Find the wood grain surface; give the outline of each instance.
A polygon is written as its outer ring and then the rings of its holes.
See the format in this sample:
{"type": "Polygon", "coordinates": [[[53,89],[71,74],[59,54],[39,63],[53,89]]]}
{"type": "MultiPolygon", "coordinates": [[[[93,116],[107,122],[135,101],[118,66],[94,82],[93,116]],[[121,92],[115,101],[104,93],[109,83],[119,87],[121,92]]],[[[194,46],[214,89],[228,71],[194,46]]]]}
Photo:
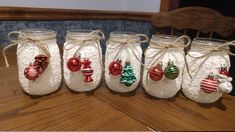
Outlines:
{"type": "Polygon", "coordinates": [[[215,103],[210,105],[196,103],[186,98],[180,93],[175,97],[171,99],[158,99],[145,94],[140,84],[139,89],[131,93],[123,94],[112,92],[106,87],[104,80],[96,90],[86,93],[75,93],[68,90],[63,81],[60,90],[52,94],[40,97],[33,97],[26,94],[22,91],[18,80],[18,76],[15,55],[15,48],[13,48],[8,50],[8,56],[10,59],[11,68],[3,68],[3,58],[0,56],[0,90],[0,130],[138,130],[142,131],[157,130],[167,131],[180,130],[180,131],[187,130],[187,131],[192,130],[194,131],[199,130],[207,131],[208,130],[221,130],[219,131],[230,130],[235,131],[235,99],[233,96],[225,95],[222,99],[215,103]]]}

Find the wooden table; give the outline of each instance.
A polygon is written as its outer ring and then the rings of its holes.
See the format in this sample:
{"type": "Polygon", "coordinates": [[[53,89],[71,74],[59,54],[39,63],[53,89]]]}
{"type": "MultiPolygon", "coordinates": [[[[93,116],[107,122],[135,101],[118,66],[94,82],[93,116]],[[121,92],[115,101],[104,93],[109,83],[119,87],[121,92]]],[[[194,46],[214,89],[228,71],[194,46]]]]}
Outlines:
{"type": "MultiPolygon", "coordinates": [[[[199,104],[189,100],[180,93],[175,97],[171,99],[159,99],[151,97],[144,93],[141,87],[134,92],[126,94],[119,94],[111,91],[105,86],[104,79],[100,87],[93,91],[86,93],[75,93],[68,90],[64,82],[62,82],[60,90],[50,95],[39,97],[32,97],[23,93],[20,87],[18,79],[15,52],[15,48],[12,48],[8,53],[11,66],[10,68],[0,68],[0,130],[145,130],[143,131],[157,130],[231,130],[235,131],[235,97],[224,95],[222,99],[213,104],[199,104]]],[[[3,59],[4,58],[0,57],[0,66],[4,66],[3,59]]]]}

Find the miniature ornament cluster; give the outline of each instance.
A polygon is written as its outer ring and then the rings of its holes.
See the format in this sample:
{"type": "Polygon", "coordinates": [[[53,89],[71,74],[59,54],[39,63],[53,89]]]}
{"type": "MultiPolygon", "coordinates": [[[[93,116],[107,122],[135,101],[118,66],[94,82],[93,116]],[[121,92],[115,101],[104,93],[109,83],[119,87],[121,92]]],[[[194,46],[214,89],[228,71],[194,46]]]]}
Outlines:
{"type": "Polygon", "coordinates": [[[84,82],[92,82],[93,80],[93,78],[91,76],[93,75],[93,71],[94,72],[92,67],[91,66],[91,61],[87,58],[86,58],[82,61],[81,62],[81,58],[80,53],[79,55],[75,55],[69,59],[68,58],[67,65],[68,69],[73,72],[77,72],[81,70],[82,67],[82,73],[85,77],[84,82]]]}
{"type": "Polygon", "coordinates": [[[202,91],[205,91],[203,92],[210,94],[208,93],[212,93],[218,90],[220,90],[222,92],[228,93],[231,91],[227,90],[232,88],[230,81],[231,83],[232,79],[229,75],[229,71],[228,71],[226,66],[223,66],[219,69],[218,74],[210,73],[207,78],[203,79],[201,82],[200,86],[202,91]]]}
{"type": "Polygon", "coordinates": [[[150,79],[152,79],[154,81],[158,81],[162,79],[165,74],[165,76],[166,78],[172,80],[176,79],[179,75],[179,68],[175,65],[174,65],[173,61],[169,60],[167,67],[166,67],[163,72],[162,66],[163,66],[161,61],[157,66],[155,66],[151,67],[148,71],[148,72],[150,79]]]}
{"type": "Polygon", "coordinates": [[[33,80],[33,81],[39,77],[41,73],[42,74],[45,71],[49,64],[49,60],[48,56],[44,55],[40,54],[42,55],[38,55],[33,59],[35,60],[33,64],[31,64],[27,67],[25,68],[24,72],[24,76],[29,80],[33,80]]]}
{"type": "Polygon", "coordinates": [[[123,62],[119,59],[117,59],[117,60],[110,63],[109,66],[109,74],[116,76],[119,75],[121,76],[120,81],[120,83],[124,84],[124,85],[129,87],[130,86],[136,81],[136,78],[132,67],[130,61],[127,60],[125,63],[125,65],[123,69],[121,62],[123,62]]]}

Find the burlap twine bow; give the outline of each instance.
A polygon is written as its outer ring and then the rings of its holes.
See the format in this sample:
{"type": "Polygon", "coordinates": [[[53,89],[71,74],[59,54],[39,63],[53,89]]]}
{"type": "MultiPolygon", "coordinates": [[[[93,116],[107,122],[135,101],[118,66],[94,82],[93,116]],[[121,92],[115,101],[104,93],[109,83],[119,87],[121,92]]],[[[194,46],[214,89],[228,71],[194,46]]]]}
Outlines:
{"type": "MultiPolygon", "coordinates": [[[[82,50],[85,45],[86,42],[90,41],[94,41],[98,48],[99,55],[99,59],[101,67],[103,68],[102,59],[102,54],[101,54],[99,41],[105,39],[105,37],[103,33],[99,30],[94,30],[92,31],[88,34],[81,38],[77,37],[78,38],[74,37],[69,37],[68,35],[68,39],[71,40],[71,41],[66,44],[64,48],[66,50],[70,50],[76,47],[78,47],[78,49],[74,52],[73,56],[78,56],[79,52],[82,50]]],[[[96,54],[92,55],[90,55],[90,57],[92,56],[96,56],[96,54]]]]}
{"type": "MultiPolygon", "coordinates": [[[[143,34],[133,34],[135,35],[130,35],[130,37],[123,39],[109,38],[111,39],[107,41],[106,46],[107,47],[110,49],[114,49],[117,50],[117,53],[114,58],[113,61],[116,60],[120,52],[125,46],[129,47],[131,50],[131,51],[135,57],[140,63],[140,64],[144,66],[144,65],[141,60],[138,56],[136,52],[136,51],[138,52],[133,46],[133,44],[147,43],[149,40],[147,36],[143,34]],[[110,43],[111,42],[115,43],[115,45],[113,45],[108,47],[108,46],[110,43]],[[140,37],[143,37],[144,38],[142,41],[140,37]],[[140,39],[137,39],[138,38],[140,39]]],[[[129,56],[127,60],[125,61],[130,61],[128,60],[130,57],[130,53],[129,56]]]]}
{"type": "Polygon", "coordinates": [[[24,45],[20,48],[22,48],[26,45],[33,45],[37,47],[40,51],[41,52],[42,52],[47,55],[49,59],[50,57],[50,52],[49,52],[47,44],[46,45],[45,41],[50,40],[54,38],[54,36],[50,37],[50,36],[45,38],[45,39],[42,38],[38,39],[24,33],[20,31],[13,31],[9,33],[8,34],[8,39],[9,39],[11,44],[10,44],[7,46],[3,48],[3,50],[2,55],[3,55],[6,67],[8,68],[9,66],[8,60],[6,54],[7,49],[8,49],[14,46],[19,44],[24,45]],[[17,40],[16,40],[12,38],[12,35],[17,35],[19,36],[20,34],[21,38],[17,40]]]}
{"type": "Polygon", "coordinates": [[[235,56],[235,54],[230,51],[228,47],[229,46],[235,46],[235,40],[233,41],[227,42],[218,46],[209,48],[205,48],[204,46],[196,45],[194,45],[194,48],[197,48],[203,51],[206,51],[202,54],[204,55],[198,56],[194,56],[189,53],[187,55],[192,58],[197,59],[203,59],[203,60],[199,65],[198,67],[192,70],[192,73],[195,72],[195,76],[196,75],[202,66],[206,61],[209,58],[215,53],[218,52],[222,52],[228,54],[232,56],[235,56]]]}
{"type": "MultiPolygon", "coordinates": [[[[145,67],[148,72],[149,69],[160,62],[158,61],[165,55],[169,48],[175,48],[182,49],[181,52],[182,50],[182,55],[184,56],[184,60],[186,68],[187,71],[190,77],[191,77],[191,73],[190,75],[189,70],[188,64],[186,60],[186,57],[184,52],[183,49],[189,46],[191,44],[191,40],[188,36],[185,35],[178,37],[176,40],[170,43],[168,42],[169,43],[163,42],[158,42],[152,41],[150,42],[154,44],[148,47],[149,48],[154,49],[158,52],[153,52],[155,53],[151,56],[148,56],[148,57],[145,55],[146,58],[149,58],[153,60],[150,63],[150,67],[145,67]],[[185,45],[179,44],[176,43],[181,39],[186,39],[187,41],[187,43],[185,45]],[[156,58],[154,57],[159,56],[156,58]]],[[[148,80],[148,73],[147,71],[146,77],[147,78],[146,81],[148,80]]]]}

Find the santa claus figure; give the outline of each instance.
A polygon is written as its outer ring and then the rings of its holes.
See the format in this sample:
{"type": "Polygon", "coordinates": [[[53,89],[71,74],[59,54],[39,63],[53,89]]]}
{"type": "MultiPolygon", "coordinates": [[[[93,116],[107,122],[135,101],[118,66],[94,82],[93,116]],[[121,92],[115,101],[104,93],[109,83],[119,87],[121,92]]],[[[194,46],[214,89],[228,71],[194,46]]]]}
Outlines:
{"type": "Polygon", "coordinates": [[[229,75],[229,70],[228,72],[227,67],[223,66],[225,67],[221,67],[220,71],[219,69],[218,79],[219,85],[218,83],[218,88],[221,92],[226,93],[230,93],[232,91],[232,87],[233,88],[231,83],[232,79],[229,75]]]}

